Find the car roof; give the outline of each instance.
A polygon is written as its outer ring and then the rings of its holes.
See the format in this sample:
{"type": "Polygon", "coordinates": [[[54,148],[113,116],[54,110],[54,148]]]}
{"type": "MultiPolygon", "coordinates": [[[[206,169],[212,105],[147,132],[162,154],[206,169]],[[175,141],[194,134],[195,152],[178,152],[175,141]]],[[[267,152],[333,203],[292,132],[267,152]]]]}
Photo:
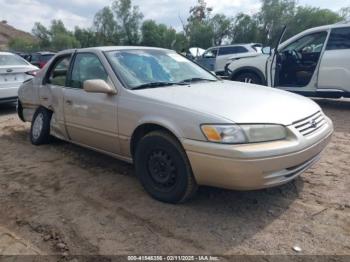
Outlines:
{"type": "Polygon", "coordinates": [[[235,44],[231,44],[227,45],[214,46],[207,49],[219,48],[228,47],[244,46],[247,47],[245,46],[251,47],[253,45],[257,45],[257,44],[261,45],[258,43],[239,43],[235,44]]]}
{"type": "Polygon", "coordinates": [[[48,55],[54,55],[57,53],[47,51],[44,51],[40,52],[35,52],[31,54],[33,54],[48,55]]]}
{"type": "Polygon", "coordinates": [[[18,55],[10,52],[0,52],[0,55],[18,55]]]}
{"type": "MultiPolygon", "coordinates": [[[[320,26],[308,29],[309,30],[302,31],[305,32],[309,32],[325,30],[336,28],[349,27],[350,27],[350,22],[348,21],[344,21],[337,23],[333,24],[320,26]]],[[[287,29],[288,31],[288,26],[287,29]]]]}
{"type": "MultiPolygon", "coordinates": [[[[311,28],[303,31],[297,34],[286,40],[280,44],[279,48],[283,48],[292,42],[298,39],[303,36],[308,34],[315,33],[322,31],[327,31],[331,29],[337,28],[350,27],[350,22],[346,21],[343,21],[338,23],[327,25],[316,27],[311,28]]],[[[288,31],[288,26],[287,29],[288,31]]]]}
{"type": "Polygon", "coordinates": [[[97,47],[93,47],[76,49],[70,49],[61,51],[58,53],[59,55],[72,53],[75,52],[80,52],[99,51],[104,52],[113,51],[132,50],[161,50],[175,52],[174,50],[167,49],[155,47],[137,46],[101,46],[97,47]]]}

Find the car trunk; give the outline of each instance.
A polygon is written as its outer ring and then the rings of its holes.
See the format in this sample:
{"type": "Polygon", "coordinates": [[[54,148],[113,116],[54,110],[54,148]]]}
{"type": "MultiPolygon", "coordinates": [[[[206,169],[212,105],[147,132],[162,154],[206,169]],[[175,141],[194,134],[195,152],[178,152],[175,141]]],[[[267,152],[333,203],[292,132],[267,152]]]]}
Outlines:
{"type": "Polygon", "coordinates": [[[29,67],[23,66],[3,66],[1,67],[0,68],[0,88],[7,88],[18,87],[26,80],[32,77],[26,73],[29,71],[31,71],[29,67]]]}

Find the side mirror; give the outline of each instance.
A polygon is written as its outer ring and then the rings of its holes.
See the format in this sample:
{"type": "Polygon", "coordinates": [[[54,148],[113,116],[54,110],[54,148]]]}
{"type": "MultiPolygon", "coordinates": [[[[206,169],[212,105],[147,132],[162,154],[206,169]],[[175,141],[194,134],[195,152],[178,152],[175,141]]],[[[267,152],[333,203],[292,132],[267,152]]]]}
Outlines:
{"type": "Polygon", "coordinates": [[[117,93],[116,90],[111,87],[106,81],[99,79],[94,79],[92,80],[88,80],[84,81],[83,86],[83,87],[86,92],[93,93],[103,93],[111,95],[113,95],[117,93]]]}
{"type": "Polygon", "coordinates": [[[271,55],[272,51],[271,47],[265,47],[263,48],[262,49],[262,53],[267,55],[271,55]]]}

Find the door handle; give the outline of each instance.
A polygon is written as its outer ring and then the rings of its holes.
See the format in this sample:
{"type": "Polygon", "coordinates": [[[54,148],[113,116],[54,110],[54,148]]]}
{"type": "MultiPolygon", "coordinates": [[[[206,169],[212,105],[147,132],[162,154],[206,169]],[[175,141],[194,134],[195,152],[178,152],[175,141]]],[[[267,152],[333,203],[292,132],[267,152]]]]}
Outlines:
{"type": "Polygon", "coordinates": [[[46,101],[48,100],[48,97],[40,97],[41,100],[46,101]]]}
{"type": "Polygon", "coordinates": [[[66,100],[66,104],[68,105],[72,105],[72,101],[70,100],[66,100]]]}

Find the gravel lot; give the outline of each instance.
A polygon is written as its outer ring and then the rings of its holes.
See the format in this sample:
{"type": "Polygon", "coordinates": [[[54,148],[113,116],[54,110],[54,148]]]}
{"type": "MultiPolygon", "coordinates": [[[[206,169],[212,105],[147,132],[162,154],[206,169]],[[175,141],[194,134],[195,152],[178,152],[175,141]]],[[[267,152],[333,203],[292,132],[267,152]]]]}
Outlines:
{"type": "Polygon", "coordinates": [[[101,154],[60,141],[56,141],[48,146],[35,147],[30,144],[28,136],[30,126],[18,120],[13,105],[0,105],[0,227],[7,228],[46,254],[102,254],[106,255],[119,254],[210,254],[220,255],[241,254],[295,254],[292,248],[296,245],[302,249],[301,254],[350,255],[350,100],[316,100],[334,121],[335,131],[332,141],[324,153],[320,162],[294,182],[278,188],[252,192],[239,192],[210,188],[201,188],[196,198],[189,203],[177,206],[164,204],[151,199],[143,190],[134,175],[132,166],[101,154]]]}

